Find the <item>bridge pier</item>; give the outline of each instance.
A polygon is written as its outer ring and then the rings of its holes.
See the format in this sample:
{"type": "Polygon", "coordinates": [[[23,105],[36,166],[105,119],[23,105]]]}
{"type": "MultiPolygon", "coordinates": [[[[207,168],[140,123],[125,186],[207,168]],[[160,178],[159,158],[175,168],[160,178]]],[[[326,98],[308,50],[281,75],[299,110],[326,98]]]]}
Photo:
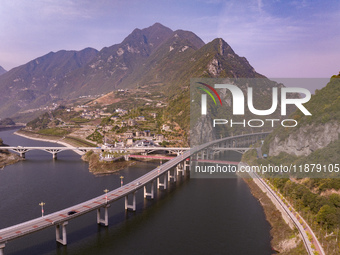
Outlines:
{"type": "Polygon", "coordinates": [[[185,172],[184,171],[188,170],[187,167],[189,166],[190,169],[190,160],[188,161],[189,160],[185,160],[184,163],[184,167],[183,171],[184,169],[183,174],[184,176],[185,172]]]}
{"type": "Polygon", "coordinates": [[[177,180],[177,175],[176,177],[177,173],[176,169],[171,170],[171,168],[168,172],[168,183],[172,178],[175,183],[177,180]],[[171,171],[173,171],[173,175],[171,175],[171,171]]]}
{"type": "Polygon", "coordinates": [[[20,152],[20,156],[21,158],[25,158],[25,152],[20,152]]]}
{"type": "Polygon", "coordinates": [[[128,204],[128,195],[125,196],[125,210],[131,209],[132,211],[136,211],[136,194],[135,196],[136,191],[134,192],[133,193],[133,204],[131,205],[128,204]]]}
{"type": "Polygon", "coordinates": [[[155,198],[154,197],[154,181],[152,181],[151,184],[151,190],[149,194],[146,189],[146,184],[144,187],[144,198],[147,198],[147,196],[150,196],[151,199],[155,198]]]}
{"type": "Polygon", "coordinates": [[[0,246],[0,255],[4,255],[4,253],[5,243],[1,243],[0,246]]]}
{"type": "Polygon", "coordinates": [[[103,207],[104,209],[104,219],[101,218],[101,208],[98,208],[97,211],[97,224],[103,224],[104,226],[108,226],[108,207],[110,207],[110,205],[107,205],[103,207]]]}
{"type": "Polygon", "coordinates": [[[51,149],[49,148],[44,150],[52,154],[53,158],[53,159],[57,159],[57,153],[61,151],[61,149],[51,149]]]}
{"type": "Polygon", "coordinates": [[[129,161],[130,159],[129,155],[124,155],[124,157],[125,161],[129,161]]]}
{"type": "Polygon", "coordinates": [[[62,244],[63,245],[67,245],[67,241],[66,226],[68,223],[68,221],[66,221],[56,225],[56,241],[62,244]],[[61,234],[60,228],[62,228],[62,232],[61,234]]]}
{"type": "Polygon", "coordinates": [[[182,172],[182,176],[186,175],[185,174],[185,165],[184,167],[185,163],[179,163],[176,167],[176,171],[177,173],[176,174],[178,175],[178,172],[182,172]]]}
{"type": "Polygon", "coordinates": [[[208,149],[207,152],[207,159],[213,160],[214,158],[214,151],[210,149],[208,149]]]}
{"type": "Polygon", "coordinates": [[[163,183],[160,183],[160,177],[157,178],[157,188],[160,189],[160,187],[163,187],[164,191],[167,187],[167,180],[166,176],[167,178],[166,174],[162,176],[164,177],[163,183]]]}

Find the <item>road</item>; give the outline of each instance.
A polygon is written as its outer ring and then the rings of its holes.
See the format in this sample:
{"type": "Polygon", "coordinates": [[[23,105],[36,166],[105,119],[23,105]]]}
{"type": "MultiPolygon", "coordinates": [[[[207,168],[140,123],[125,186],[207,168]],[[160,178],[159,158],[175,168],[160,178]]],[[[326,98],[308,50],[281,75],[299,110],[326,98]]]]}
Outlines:
{"type": "MultiPolygon", "coordinates": [[[[249,174],[254,180],[258,185],[262,185],[268,192],[267,194],[270,194],[276,201],[278,205],[282,207],[283,210],[292,221],[299,231],[307,251],[310,255],[314,254],[314,249],[310,246],[313,244],[309,241],[305,227],[306,227],[313,237],[313,243],[315,246],[320,255],[325,255],[324,251],[321,246],[310,227],[308,225],[303,219],[300,215],[299,217],[303,220],[303,225],[301,224],[294,213],[294,211],[290,211],[288,207],[287,206],[276,193],[276,192],[272,190],[270,186],[256,173],[254,173],[250,172],[249,174]],[[257,180],[258,182],[255,181],[257,180]]],[[[245,166],[245,163],[241,163],[239,164],[244,164],[245,166]]]]}

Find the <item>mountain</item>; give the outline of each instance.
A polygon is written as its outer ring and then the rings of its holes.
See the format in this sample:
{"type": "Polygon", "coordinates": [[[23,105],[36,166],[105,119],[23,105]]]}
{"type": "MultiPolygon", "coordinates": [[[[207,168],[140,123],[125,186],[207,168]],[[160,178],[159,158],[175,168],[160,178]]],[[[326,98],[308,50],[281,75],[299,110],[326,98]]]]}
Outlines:
{"type": "MultiPolygon", "coordinates": [[[[246,58],[238,56],[222,38],[218,38],[206,44],[193,32],[181,30],[174,31],[158,23],[143,29],[136,29],[120,43],[104,48],[99,51],[89,48],[79,51],[60,51],[50,53],[11,70],[0,77],[0,90],[4,91],[0,105],[0,118],[18,116],[18,112],[50,105],[55,102],[70,102],[82,96],[97,95],[110,92],[119,88],[144,88],[151,92],[160,93],[163,101],[167,102],[168,107],[164,111],[165,118],[177,122],[184,130],[189,131],[189,123],[186,118],[189,117],[190,93],[189,94],[190,78],[196,77],[233,78],[239,77],[258,78],[265,78],[255,71],[246,58]]],[[[269,94],[260,100],[261,102],[270,103],[271,98],[269,94]]],[[[262,91],[276,85],[269,82],[262,91]]],[[[224,100],[230,101],[230,95],[224,95],[224,100]]],[[[260,96],[261,91],[259,91],[255,98],[260,96]]],[[[21,119],[15,118],[17,122],[21,119]]]]}
{"type": "Polygon", "coordinates": [[[0,68],[0,75],[1,75],[7,72],[1,65],[0,68]]]}
{"type": "MultiPolygon", "coordinates": [[[[340,135],[340,76],[336,75],[331,78],[329,83],[324,88],[316,91],[315,95],[312,96],[311,100],[303,105],[311,112],[312,116],[306,116],[300,111],[294,112],[290,117],[296,120],[299,124],[297,128],[291,129],[278,128],[267,138],[264,145],[265,153],[267,153],[271,156],[277,156],[283,152],[297,157],[302,156],[306,157],[328,146],[335,142],[339,143],[340,135]]],[[[340,157],[337,153],[337,164],[339,161],[340,157]]]]}
{"type": "Polygon", "coordinates": [[[83,95],[103,93],[109,92],[118,87],[126,87],[121,83],[137,69],[141,67],[151,54],[156,51],[161,44],[171,36],[172,30],[156,22],[154,25],[144,29],[136,29],[124,39],[122,43],[103,48],[92,61],[82,68],[68,75],[61,81],[57,85],[52,92],[58,96],[71,98],[83,95]]]}
{"type": "Polygon", "coordinates": [[[31,61],[24,65],[14,68],[11,70],[0,76],[0,88],[2,92],[2,99],[0,102],[0,117],[10,116],[22,109],[27,109],[39,107],[51,102],[56,97],[50,92],[61,78],[62,79],[70,72],[83,66],[93,59],[98,54],[97,50],[91,48],[87,48],[80,51],[68,51],[62,50],[55,53],[51,52],[43,56],[31,61]]]}
{"type": "MultiPolygon", "coordinates": [[[[190,103],[190,79],[199,77],[212,78],[265,78],[264,76],[256,72],[246,59],[237,55],[227,43],[221,38],[217,38],[191,54],[187,60],[183,65],[184,68],[179,69],[176,74],[168,78],[172,84],[169,88],[169,108],[166,112],[167,118],[175,121],[189,134],[190,125],[193,125],[196,120],[190,116],[190,109],[200,109],[199,105],[190,103]],[[187,120],[191,117],[191,123],[187,120]]],[[[271,102],[270,96],[266,91],[273,86],[278,86],[278,84],[269,82],[269,80],[261,90],[255,90],[254,100],[266,104],[261,106],[265,109],[271,102]]],[[[208,116],[205,122],[207,126],[200,129],[207,131],[205,135],[217,135],[212,132],[212,121],[208,120],[212,116],[208,116]]],[[[224,105],[230,106],[231,102],[231,95],[224,92],[221,96],[222,101],[225,101],[224,105]]],[[[244,130],[229,129],[229,131],[223,129],[223,137],[231,133],[235,134],[248,131],[244,130]]],[[[226,111],[225,118],[230,118],[232,114],[229,108],[220,108],[226,111]]],[[[242,88],[245,94],[246,87],[242,88]]],[[[191,135],[196,138],[198,136],[191,135]]],[[[213,137],[205,138],[212,139],[213,137]]]]}

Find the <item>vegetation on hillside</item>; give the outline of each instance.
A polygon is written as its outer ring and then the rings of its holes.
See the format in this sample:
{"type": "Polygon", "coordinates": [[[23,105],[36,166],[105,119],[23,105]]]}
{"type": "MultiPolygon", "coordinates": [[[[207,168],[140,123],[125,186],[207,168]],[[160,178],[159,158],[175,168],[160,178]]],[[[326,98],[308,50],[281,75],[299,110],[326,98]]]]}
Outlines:
{"type": "Polygon", "coordinates": [[[2,120],[0,120],[0,126],[4,126],[15,125],[15,122],[10,118],[6,118],[2,120]]]}
{"type": "MultiPolygon", "coordinates": [[[[304,104],[305,108],[313,115],[311,116],[305,116],[300,110],[296,110],[289,118],[295,119],[298,123],[298,128],[305,127],[303,126],[314,124],[322,125],[328,122],[340,122],[340,75],[333,75],[328,84],[323,88],[319,90],[316,90],[315,95],[313,95],[310,101],[304,104]]],[[[274,137],[279,137],[281,141],[290,136],[288,135],[298,130],[295,128],[290,128],[278,127],[267,137],[263,146],[263,152],[268,154],[269,148],[269,144],[273,141],[274,137]]]]}

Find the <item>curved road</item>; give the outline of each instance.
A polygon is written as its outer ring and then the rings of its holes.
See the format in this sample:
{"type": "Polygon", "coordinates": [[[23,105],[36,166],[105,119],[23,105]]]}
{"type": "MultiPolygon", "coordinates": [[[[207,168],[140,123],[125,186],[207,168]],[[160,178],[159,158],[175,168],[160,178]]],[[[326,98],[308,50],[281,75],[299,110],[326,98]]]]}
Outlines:
{"type": "MultiPolygon", "coordinates": [[[[288,216],[292,221],[299,231],[300,233],[308,254],[313,255],[314,251],[311,246],[312,244],[309,240],[306,232],[303,226],[296,217],[293,212],[292,213],[286,205],[270,187],[257,173],[250,172],[249,174],[255,181],[255,179],[259,181],[260,183],[270,194],[277,202],[283,209],[288,216]]],[[[313,240],[315,241],[315,245],[317,250],[321,255],[325,255],[324,251],[322,247],[315,236],[313,232],[305,221],[303,220],[304,223],[312,234],[313,236],[313,240]]],[[[239,163],[242,164],[246,164],[244,163],[239,163]]],[[[300,218],[302,219],[301,215],[300,218]]]]}

